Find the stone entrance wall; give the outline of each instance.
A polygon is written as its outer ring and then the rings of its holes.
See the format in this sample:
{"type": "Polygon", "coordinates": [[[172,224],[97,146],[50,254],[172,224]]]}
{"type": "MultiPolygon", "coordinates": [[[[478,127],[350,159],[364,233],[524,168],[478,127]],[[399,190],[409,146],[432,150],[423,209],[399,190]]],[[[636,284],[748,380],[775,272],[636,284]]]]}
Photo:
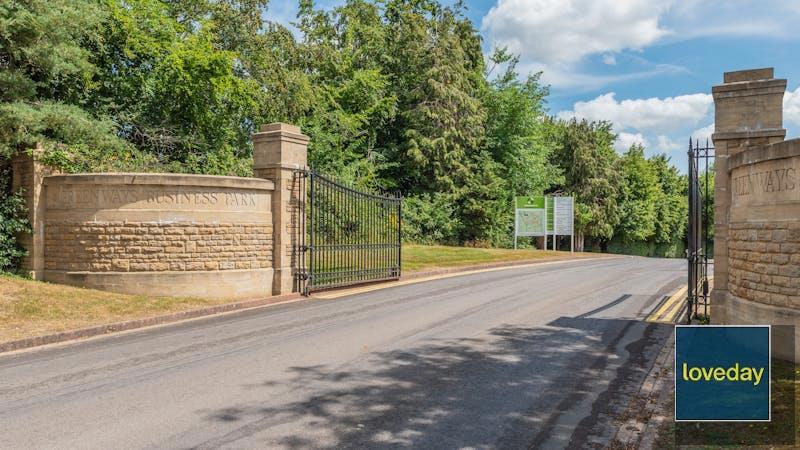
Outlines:
{"type": "Polygon", "coordinates": [[[59,175],[45,178],[44,263],[43,280],[127,292],[157,295],[164,287],[158,282],[164,272],[172,272],[168,278],[173,290],[192,296],[221,297],[255,297],[268,295],[272,276],[272,222],[270,201],[274,185],[269,180],[188,175],[129,174],[99,174],[95,175],[59,175]]]}
{"type": "Polygon", "coordinates": [[[53,175],[37,161],[38,153],[20,155],[14,160],[15,188],[25,188],[34,234],[22,241],[30,252],[23,264],[35,279],[132,294],[242,299],[264,297],[291,292],[293,274],[284,255],[293,250],[294,232],[286,193],[276,192],[276,182],[286,186],[293,169],[304,167],[307,139],[295,126],[272,123],[255,135],[257,160],[263,167],[272,158],[284,159],[285,166],[253,178],[174,174],[152,174],[128,173],[53,175]],[[270,142],[268,150],[260,142],[270,142]],[[275,201],[281,202],[281,209],[274,206],[275,201]]]}
{"type": "MultiPolygon", "coordinates": [[[[714,290],[712,294],[712,321],[725,324],[763,324],[800,325],[800,139],[784,141],[785,131],[782,126],[782,100],[787,80],[774,79],[772,68],[725,73],[724,84],[713,88],[716,115],[714,139],[716,156],[715,167],[715,219],[714,290]]],[[[789,357],[797,350],[776,348],[777,353],[789,357]]],[[[799,330],[795,330],[795,339],[800,338],[799,330]]]]}

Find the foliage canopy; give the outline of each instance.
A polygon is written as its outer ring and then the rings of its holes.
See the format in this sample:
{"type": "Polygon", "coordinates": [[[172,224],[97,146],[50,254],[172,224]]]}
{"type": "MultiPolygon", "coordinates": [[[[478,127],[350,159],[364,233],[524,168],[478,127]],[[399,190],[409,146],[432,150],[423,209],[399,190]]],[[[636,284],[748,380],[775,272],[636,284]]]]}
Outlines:
{"type": "Polygon", "coordinates": [[[0,161],[36,143],[43,143],[47,160],[67,171],[163,171],[249,176],[252,154],[250,135],[260,124],[279,121],[297,124],[311,137],[309,160],[316,169],[358,186],[399,190],[406,198],[406,239],[413,241],[508,246],[511,240],[513,196],[554,192],[576,195],[579,240],[603,244],[610,241],[672,243],[683,239],[685,210],[684,179],[664,156],[645,158],[643,149],[636,146],[620,157],[614,150],[615,133],[606,122],[560,121],[547,117],[547,91],[538,74],[519,74],[517,57],[500,48],[484,56],[479,33],[459,1],[447,7],[436,0],[350,0],[330,10],[316,8],[310,0],[301,0],[294,30],[264,19],[268,0],[8,0],[0,4],[0,161]]]}

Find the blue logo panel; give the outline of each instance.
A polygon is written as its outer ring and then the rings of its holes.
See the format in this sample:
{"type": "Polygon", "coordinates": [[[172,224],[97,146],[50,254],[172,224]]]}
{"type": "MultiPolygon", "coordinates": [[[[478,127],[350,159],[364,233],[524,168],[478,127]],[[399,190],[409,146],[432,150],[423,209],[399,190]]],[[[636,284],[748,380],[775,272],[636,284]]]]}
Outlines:
{"type": "Polygon", "coordinates": [[[770,326],[676,326],[675,381],[675,421],[770,421],[770,326]]]}

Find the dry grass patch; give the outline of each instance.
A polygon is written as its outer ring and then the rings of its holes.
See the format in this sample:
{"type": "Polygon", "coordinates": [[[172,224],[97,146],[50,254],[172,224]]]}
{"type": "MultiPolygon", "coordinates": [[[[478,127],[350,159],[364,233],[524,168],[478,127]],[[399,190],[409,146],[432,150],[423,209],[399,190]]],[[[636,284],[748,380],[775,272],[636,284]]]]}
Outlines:
{"type": "Polygon", "coordinates": [[[107,324],[127,320],[144,318],[208,306],[228,303],[232,300],[211,300],[195,298],[150,297],[119,294],[35,281],[13,276],[0,274],[0,342],[20,339],[91,326],[107,324]]]}

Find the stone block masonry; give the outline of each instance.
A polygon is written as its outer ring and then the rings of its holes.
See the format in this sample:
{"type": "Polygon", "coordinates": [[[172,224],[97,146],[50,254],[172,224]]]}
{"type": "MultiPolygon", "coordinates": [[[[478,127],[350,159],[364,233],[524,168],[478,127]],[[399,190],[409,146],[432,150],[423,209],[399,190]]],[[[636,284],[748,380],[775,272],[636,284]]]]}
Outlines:
{"type": "Polygon", "coordinates": [[[800,263],[800,222],[796,223],[735,223],[730,225],[728,244],[729,256],[729,290],[732,295],[763,304],[784,307],[800,308],[800,263]]]}
{"type": "Polygon", "coordinates": [[[38,162],[41,149],[21,153],[13,160],[15,189],[24,188],[34,233],[20,238],[30,253],[24,264],[35,279],[132,294],[241,299],[262,298],[294,291],[294,237],[299,233],[297,216],[304,195],[294,185],[293,171],[305,168],[308,137],[301,134],[299,128],[285,124],[270,124],[254,136],[256,178],[174,174],[117,173],[58,175],[38,162]]]}
{"type": "Polygon", "coordinates": [[[45,229],[46,271],[103,271],[107,272],[186,271],[248,269],[271,269],[272,251],[272,226],[261,223],[220,223],[216,224],[196,223],[121,222],[89,223],[48,222],[45,229]]]}
{"type": "MultiPolygon", "coordinates": [[[[712,88],[715,104],[715,132],[712,137],[715,147],[715,186],[714,289],[712,293],[711,319],[713,323],[795,325],[795,342],[800,342],[800,139],[784,140],[782,99],[788,80],[774,78],[770,68],[725,73],[723,84],[712,88]]],[[[778,345],[773,347],[778,356],[800,361],[800,348],[785,348],[778,345]]]]}

